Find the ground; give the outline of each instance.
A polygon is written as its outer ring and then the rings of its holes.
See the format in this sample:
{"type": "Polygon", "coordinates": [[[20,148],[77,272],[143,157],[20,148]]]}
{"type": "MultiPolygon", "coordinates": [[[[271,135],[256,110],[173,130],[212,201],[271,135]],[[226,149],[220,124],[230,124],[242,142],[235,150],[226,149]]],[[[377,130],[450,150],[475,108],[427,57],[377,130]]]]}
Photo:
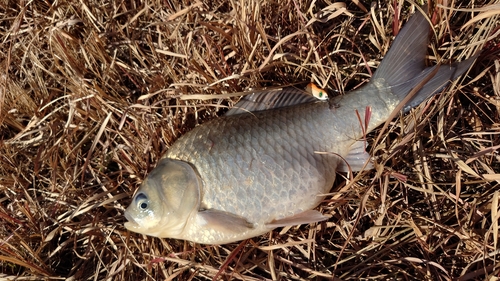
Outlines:
{"type": "Polygon", "coordinates": [[[130,0],[4,1],[0,5],[0,270],[3,280],[63,280],[362,280],[497,280],[500,273],[498,232],[500,181],[500,118],[499,1],[431,1],[429,14],[435,30],[429,45],[428,64],[468,58],[482,51],[472,69],[438,95],[405,115],[396,113],[394,119],[367,137],[376,168],[349,176],[344,173],[318,210],[332,217],[325,223],[275,230],[268,234],[238,243],[219,246],[200,245],[180,240],[153,238],[125,231],[123,212],[136,189],[169,146],[186,131],[223,113],[236,102],[243,91],[314,82],[333,95],[341,95],[366,83],[387,51],[395,35],[416,8],[408,1],[277,1],[191,1],[130,0]]]}

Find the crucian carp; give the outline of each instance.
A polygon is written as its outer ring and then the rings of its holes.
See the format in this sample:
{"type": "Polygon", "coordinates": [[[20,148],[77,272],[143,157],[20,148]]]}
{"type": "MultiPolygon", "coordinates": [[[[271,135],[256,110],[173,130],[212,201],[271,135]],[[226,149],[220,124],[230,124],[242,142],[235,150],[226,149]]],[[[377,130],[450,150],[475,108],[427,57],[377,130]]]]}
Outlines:
{"type": "Polygon", "coordinates": [[[333,186],[337,171],[346,171],[348,166],[354,171],[360,170],[371,157],[364,150],[363,135],[385,122],[396,108],[414,88],[420,89],[404,104],[403,111],[407,111],[443,89],[447,84],[465,72],[473,63],[474,57],[459,63],[445,64],[429,67],[424,64],[430,30],[429,22],[421,12],[417,11],[405,25],[398,35],[370,81],[362,87],[346,94],[329,99],[321,99],[305,91],[293,88],[254,92],[246,96],[223,116],[200,125],[179,138],[169,149],[139,188],[125,214],[127,221],[124,226],[131,231],[153,236],[181,239],[206,244],[223,244],[258,236],[278,227],[311,223],[328,219],[324,215],[314,209],[324,198],[333,186]],[[367,128],[362,128],[359,119],[364,120],[367,105],[372,109],[367,128]]]}

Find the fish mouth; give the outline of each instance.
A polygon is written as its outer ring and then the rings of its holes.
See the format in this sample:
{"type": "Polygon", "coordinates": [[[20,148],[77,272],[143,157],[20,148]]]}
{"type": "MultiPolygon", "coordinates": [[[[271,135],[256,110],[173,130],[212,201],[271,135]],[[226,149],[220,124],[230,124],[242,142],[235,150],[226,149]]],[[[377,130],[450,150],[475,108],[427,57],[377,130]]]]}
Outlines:
{"type": "Polygon", "coordinates": [[[138,227],[139,226],[138,224],[132,217],[128,211],[126,211],[125,210],[124,215],[127,220],[124,225],[126,229],[134,229],[138,227]]]}

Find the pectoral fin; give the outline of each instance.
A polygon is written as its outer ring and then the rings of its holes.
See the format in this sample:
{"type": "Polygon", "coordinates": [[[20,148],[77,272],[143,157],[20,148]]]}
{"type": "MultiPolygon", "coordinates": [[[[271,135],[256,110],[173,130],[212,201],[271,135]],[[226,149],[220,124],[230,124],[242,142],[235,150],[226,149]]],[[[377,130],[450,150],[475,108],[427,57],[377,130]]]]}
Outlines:
{"type": "Polygon", "coordinates": [[[198,213],[199,218],[203,224],[210,228],[223,232],[243,232],[248,230],[254,228],[253,224],[243,217],[228,212],[212,209],[200,211],[198,213]]]}
{"type": "Polygon", "coordinates": [[[284,219],[274,220],[266,224],[269,228],[272,228],[288,226],[292,226],[317,222],[318,222],[329,219],[325,216],[319,212],[314,210],[308,210],[290,217],[282,218],[284,219]]]}

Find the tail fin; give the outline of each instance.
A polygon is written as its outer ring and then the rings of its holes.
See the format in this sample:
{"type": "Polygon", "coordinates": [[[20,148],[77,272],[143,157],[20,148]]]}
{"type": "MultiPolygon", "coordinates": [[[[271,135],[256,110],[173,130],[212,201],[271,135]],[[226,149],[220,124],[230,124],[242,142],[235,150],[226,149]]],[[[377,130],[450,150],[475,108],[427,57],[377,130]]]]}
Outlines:
{"type": "MultiPolygon", "coordinates": [[[[430,25],[425,16],[418,10],[404,26],[396,37],[391,47],[373,76],[372,79],[382,78],[391,88],[392,93],[402,101],[410,91],[438,67],[438,71],[415,95],[403,108],[404,111],[408,111],[439,91],[451,80],[455,79],[467,70],[475,60],[475,56],[459,63],[430,67],[426,67],[425,62],[425,58],[430,30],[430,25]]],[[[426,11],[426,6],[421,7],[426,11]]]]}

